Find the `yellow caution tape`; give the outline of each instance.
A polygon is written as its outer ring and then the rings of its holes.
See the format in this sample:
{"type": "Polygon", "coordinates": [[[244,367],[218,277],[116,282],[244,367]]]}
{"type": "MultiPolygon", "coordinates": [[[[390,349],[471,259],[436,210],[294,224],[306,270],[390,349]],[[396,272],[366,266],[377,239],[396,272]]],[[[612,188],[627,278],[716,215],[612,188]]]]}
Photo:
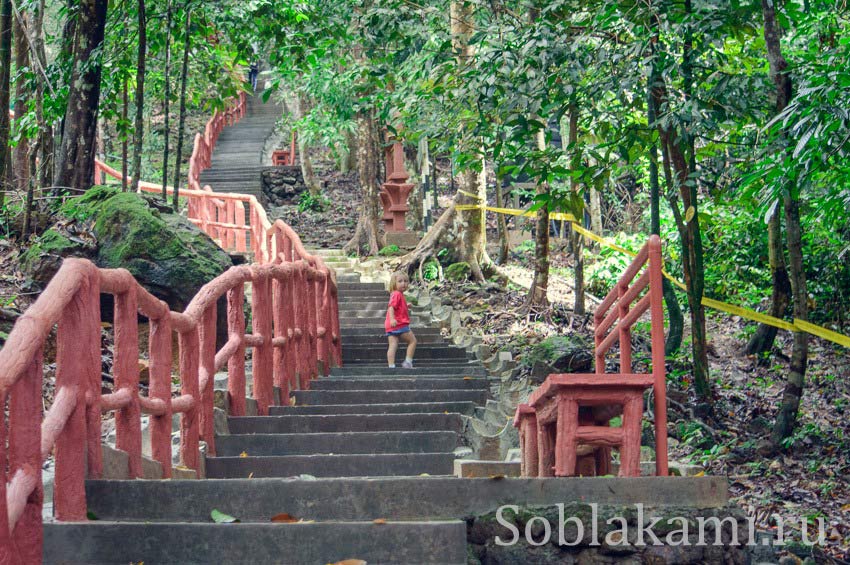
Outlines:
{"type": "MultiPolygon", "coordinates": [[[[478,195],[461,189],[457,189],[457,193],[459,193],[474,199],[478,200],[482,200],[482,197],[478,195]]],[[[475,206],[476,210],[477,209],[481,207],[475,206]]]]}
{"type": "MultiPolygon", "coordinates": [[[[790,322],[749,309],[715,300],[704,296],[701,302],[704,306],[788,331],[801,331],[850,348],[850,337],[808,322],[795,319],[790,322]]],[[[607,247],[635,258],[636,253],[620,246],[605,238],[587,230],[579,225],[572,214],[560,213],[550,213],[550,219],[570,222],[573,230],[586,237],[607,247]]],[[[455,208],[460,211],[467,210],[478,210],[482,209],[496,213],[519,216],[532,217],[536,216],[536,212],[513,209],[476,205],[460,205],[455,208]]],[[[680,289],[687,290],[686,285],[669,274],[666,270],[662,269],[663,275],[680,289]]]]}

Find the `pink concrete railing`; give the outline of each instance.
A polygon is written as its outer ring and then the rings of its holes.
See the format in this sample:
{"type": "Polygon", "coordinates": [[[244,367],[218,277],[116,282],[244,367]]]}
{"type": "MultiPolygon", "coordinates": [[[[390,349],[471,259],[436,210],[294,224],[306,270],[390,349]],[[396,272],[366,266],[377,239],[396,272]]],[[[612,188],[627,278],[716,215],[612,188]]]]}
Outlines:
{"type": "MultiPolygon", "coordinates": [[[[86,521],[85,479],[102,477],[101,414],[115,411],[117,448],[128,453],[128,475],[133,478],[142,476],[141,413],[151,415],[151,456],[161,464],[164,478],[171,477],[171,415],[180,413],[180,463],[198,472],[200,440],[207,442],[209,455],[216,454],[213,422],[214,374],[227,366],[230,414],[245,415],[246,348],[253,348],[252,385],[260,414],[267,414],[278,386],[281,400],[287,403],[291,389],[307,389],[319,374],[319,362],[326,375],[332,365],[342,365],[335,273],[307,252],[295,231],[279,219],[272,225],[254,196],[212,192],[208,189],[181,191],[189,200],[190,220],[228,249],[245,250],[246,242],[254,255],[255,265],[233,267],[201,288],[183,313],[170,311],[166,304],[149,293],[125,269],[100,269],[85,259],[67,259],[34,304],[18,319],[0,353],[0,407],[8,401],[9,427],[0,417],[0,563],[36,563],[42,560],[43,463],[52,451],[55,461],[54,514],[59,521],[86,521]],[[100,296],[103,292],[114,296],[114,392],[101,393],[101,337],[100,296]],[[56,327],[56,377],[54,404],[43,414],[42,390],[45,342],[56,327]],[[139,314],[149,319],[149,396],[139,394],[139,314]],[[216,302],[227,295],[228,341],[216,351],[216,302]],[[172,398],[173,331],[177,333],[180,394],[172,398]],[[244,310],[245,284],[251,284],[251,332],[247,333],[244,310]],[[250,226],[243,225],[246,204],[250,214],[250,226]]],[[[210,119],[200,143],[196,137],[196,163],[209,163],[209,154],[222,128],[244,116],[244,96],[236,108],[210,119]]],[[[122,178],[119,172],[97,161],[94,173],[122,178]]],[[[162,186],[143,182],[140,190],[158,192],[162,186]]]]}

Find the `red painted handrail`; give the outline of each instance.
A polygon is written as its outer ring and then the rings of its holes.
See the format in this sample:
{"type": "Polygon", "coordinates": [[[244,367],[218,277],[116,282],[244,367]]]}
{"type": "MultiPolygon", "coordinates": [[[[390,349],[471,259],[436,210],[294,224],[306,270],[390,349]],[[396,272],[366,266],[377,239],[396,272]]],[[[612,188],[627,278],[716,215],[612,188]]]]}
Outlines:
{"type": "MultiPolygon", "coordinates": [[[[42,464],[53,450],[55,461],[54,512],[60,521],[86,521],[85,479],[102,477],[101,413],[115,411],[117,447],[128,453],[128,476],[140,477],[142,458],[141,413],[151,414],[151,454],[162,465],[164,478],[171,477],[171,423],[173,413],[181,414],[180,463],[197,471],[199,464],[198,441],[207,441],[209,454],[214,455],[213,402],[214,374],[226,365],[231,415],[245,415],[245,348],[253,347],[253,389],[261,415],[275,402],[274,386],[281,388],[281,400],[288,401],[290,389],[308,389],[321,361],[324,373],[342,361],[335,273],[305,250],[299,236],[280,219],[272,225],[255,197],[207,190],[181,191],[189,200],[189,219],[228,249],[245,250],[246,238],[255,259],[254,265],[233,267],[201,288],[183,313],[170,311],[167,305],[149,293],[125,269],[100,269],[85,259],[67,259],[34,304],[18,319],[0,353],[0,405],[9,409],[8,450],[5,423],[0,417],[0,563],[42,562],[42,464]],[[114,392],[102,395],[100,293],[114,295],[114,392]],[[43,359],[45,340],[56,326],[56,393],[52,407],[42,418],[43,359]],[[150,395],[139,395],[138,326],[140,314],[149,319],[150,395]],[[228,342],[216,352],[216,302],[227,295],[228,342]],[[180,396],[171,396],[172,332],[178,333],[180,396]],[[252,330],[246,334],[243,305],[245,284],[252,285],[252,330]],[[248,205],[251,226],[244,226],[244,205],[248,205]]],[[[244,116],[244,95],[236,106],[209,121],[201,143],[196,136],[197,163],[206,163],[221,129],[244,116]]],[[[121,178],[119,172],[97,161],[95,172],[121,178]]],[[[140,182],[141,190],[158,191],[162,186],[140,182]]]]}

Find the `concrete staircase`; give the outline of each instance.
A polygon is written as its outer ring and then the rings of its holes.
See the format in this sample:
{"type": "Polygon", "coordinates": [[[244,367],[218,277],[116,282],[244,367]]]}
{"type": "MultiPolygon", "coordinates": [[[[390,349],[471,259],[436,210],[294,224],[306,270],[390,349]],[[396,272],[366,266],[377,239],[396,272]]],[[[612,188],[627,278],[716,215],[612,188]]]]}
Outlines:
{"type": "Polygon", "coordinates": [[[387,369],[383,322],[388,294],[380,283],[360,283],[355,275],[339,274],[344,367],[312,383],[311,389],[293,392],[294,405],[273,408],[269,416],[229,418],[229,434],[216,437],[217,457],[206,458],[206,471],[207,481],[90,481],[87,485],[88,508],[100,520],[82,524],[46,524],[45,562],[126,563],[330,563],[354,557],[372,563],[464,563],[466,559],[466,528],[462,481],[451,477],[465,417],[488,400],[488,382],[482,366],[470,361],[465,351],[445,344],[436,329],[428,327],[424,312],[414,317],[413,326],[419,342],[413,371],[400,368],[387,369]],[[209,515],[214,508],[242,520],[239,524],[215,524],[209,515]],[[304,522],[284,524],[270,523],[272,516],[287,513],[304,522]],[[452,490],[459,499],[446,498],[452,490]]]}
{"type": "Polygon", "coordinates": [[[235,125],[224,129],[220,135],[213,154],[210,168],[201,173],[201,185],[208,185],[216,192],[230,192],[250,194],[260,199],[262,194],[261,171],[268,166],[263,164],[263,152],[265,141],[273,132],[276,120],[282,115],[282,108],[270,101],[264,104],[260,95],[247,98],[247,115],[235,125]]]}

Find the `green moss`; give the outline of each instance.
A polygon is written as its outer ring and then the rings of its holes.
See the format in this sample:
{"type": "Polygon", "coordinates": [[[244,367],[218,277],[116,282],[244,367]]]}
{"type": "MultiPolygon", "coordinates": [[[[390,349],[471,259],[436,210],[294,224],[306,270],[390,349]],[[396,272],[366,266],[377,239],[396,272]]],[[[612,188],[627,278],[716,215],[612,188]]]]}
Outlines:
{"type": "Polygon", "coordinates": [[[384,247],[377,253],[381,256],[393,256],[401,254],[400,248],[396,245],[389,245],[384,247]]]}
{"type": "MultiPolygon", "coordinates": [[[[39,237],[35,241],[20,258],[22,271],[34,276],[46,268],[43,259],[54,257],[64,257],[77,254],[84,246],[71,240],[54,229],[50,229],[39,237]]],[[[42,277],[35,277],[39,280],[48,280],[55,272],[57,267],[53,267],[42,277]]]]}
{"type": "Polygon", "coordinates": [[[461,281],[468,280],[471,272],[470,264],[466,262],[460,262],[458,263],[454,263],[448,266],[445,270],[445,276],[447,280],[454,281],[461,281]]]}

